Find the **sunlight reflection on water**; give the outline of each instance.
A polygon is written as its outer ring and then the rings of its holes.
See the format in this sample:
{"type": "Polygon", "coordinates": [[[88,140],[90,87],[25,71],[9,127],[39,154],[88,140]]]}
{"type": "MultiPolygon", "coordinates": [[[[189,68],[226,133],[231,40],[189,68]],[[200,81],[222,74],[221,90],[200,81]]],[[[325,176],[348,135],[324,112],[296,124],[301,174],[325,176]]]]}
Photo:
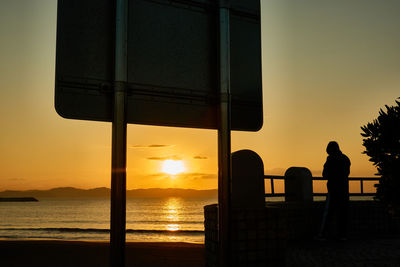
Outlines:
{"type": "Polygon", "coordinates": [[[170,222],[174,222],[166,225],[166,230],[171,231],[176,231],[181,229],[181,225],[180,225],[175,222],[179,221],[180,213],[182,209],[182,203],[180,199],[181,198],[177,198],[171,197],[173,198],[168,198],[165,203],[165,207],[164,210],[166,210],[165,215],[166,221],[170,222]]]}

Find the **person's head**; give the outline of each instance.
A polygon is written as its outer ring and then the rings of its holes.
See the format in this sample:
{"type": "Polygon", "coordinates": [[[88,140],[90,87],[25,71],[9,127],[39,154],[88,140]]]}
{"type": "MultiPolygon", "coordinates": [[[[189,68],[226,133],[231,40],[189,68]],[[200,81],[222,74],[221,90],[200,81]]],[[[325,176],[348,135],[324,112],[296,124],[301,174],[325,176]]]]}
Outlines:
{"type": "Polygon", "coordinates": [[[329,154],[327,155],[331,155],[335,154],[340,153],[340,149],[338,143],[336,141],[333,141],[329,142],[327,146],[326,151],[329,154]]]}

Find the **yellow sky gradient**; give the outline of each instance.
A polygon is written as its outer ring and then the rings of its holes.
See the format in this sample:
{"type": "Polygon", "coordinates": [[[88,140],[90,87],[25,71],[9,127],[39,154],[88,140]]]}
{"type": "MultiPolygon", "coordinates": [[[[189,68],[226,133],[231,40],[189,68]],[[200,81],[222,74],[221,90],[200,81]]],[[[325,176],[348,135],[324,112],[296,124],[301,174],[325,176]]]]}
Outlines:
{"type": "MultiPolygon", "coordinates": [[[[400,36],[398,32],[400,25],[400,1],[353,0],[349,1],[285,0],[262,0],[261,4],[262,28],[264,125],[260,132],[232,132],[232,150],[251,149],[258,153],[264,161],[265,173],[282,175],[286,169],[292,166],[303,166],[309,168],[315,176],[319,176],[326,158],[325,147],[330,140],[338,141],[343,151],[352,161],[351,176],[373,176],[375,169],[362,152],[361,126],[377,117],[379,109],[386,104],[393,105],[395,99],[400,96],[400,36]]],[[[111,123],[62,119],[54,110],[54,85],[56,18],[56,0],[1,0],[0,5],[0,126],[0,190],[45,189],[64,186],[87,188],[110,186],[111,158],[111,123]]],[[[128,125],[128,163],[127,188],[174,187],[204,189],[217,188],[217,133],[213,130],[190,129],[135,125],[128,125]],[[167,158],[180,159],[184,162],[186,170],[172,179],[166,174],[162,174],[162,160],[167,158]]]]}

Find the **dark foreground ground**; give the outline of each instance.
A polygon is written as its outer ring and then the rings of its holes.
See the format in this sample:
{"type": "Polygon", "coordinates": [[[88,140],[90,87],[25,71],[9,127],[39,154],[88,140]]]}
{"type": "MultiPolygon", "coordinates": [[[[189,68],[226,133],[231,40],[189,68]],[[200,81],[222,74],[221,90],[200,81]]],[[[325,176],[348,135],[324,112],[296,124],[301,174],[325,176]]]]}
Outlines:
{"type": "Polygon", "coordinates": [[[327,267],[338,266],[351,266],[370,267],[374,266],[379,267],[383,266],[392,267],[400,267],[400,238],[387,236],[378,238],[366,238],[350,239],[346,241],[311,241],[292,244],[288,249],[286,259],[286,266],[295,267],[303,267],[322,266],[327,267]]]}
{"type": "MultiPolygon", "coordinates": [[[[266,266],[311,267],[355,266],[366,267],[376,266],[400,267],[400,238],[388,237],[353,239],[345,241],[311,241],[291,244],[288,248],[285,259],[279,263],[272,263],[266,266]]],[[[38,266],[43,267],[87,267],[94,266],[98,267],[109,266],[109,244],[104,242],[64,241],[41,240],[0,240],[0,267],[38,266]]],[[[204,266],[204,245],[200,244],[180,243],[150,243],[128,242],[127,247],[126,267],[133,266],[155,267],[159,266],[190,267],[204,266]]]]}
{"type": "MultiPolygon", "coordinates": [[[[109,244],[105,242],[62,241],[44,240],[27,240],[19,241],[0,240],[0,267],[7,267],[38,266],[43,267],[87,267],[94,266],[96,267],[109,266],[109,244]]],[[[204,266],[204,245],[200,244],[180,243],[149,243],[129,242],[126,246],[126,266],[143,266],[147,267],[158,266],[191,267],[204,266]]]]}

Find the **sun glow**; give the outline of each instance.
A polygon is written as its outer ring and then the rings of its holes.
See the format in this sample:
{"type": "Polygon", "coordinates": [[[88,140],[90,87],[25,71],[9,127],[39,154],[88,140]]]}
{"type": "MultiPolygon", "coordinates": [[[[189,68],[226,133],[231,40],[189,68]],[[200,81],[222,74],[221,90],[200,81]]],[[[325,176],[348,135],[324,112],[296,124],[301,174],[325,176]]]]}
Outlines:
{"type": "Polygon", "coordinates": [[[164,161],[162,167],[162,172],[172,175],[175,175],[181,173],[185,171],[185,167],[184,166],[183,161],[179,160],[170,160],[170,159],[164,161]]]}

